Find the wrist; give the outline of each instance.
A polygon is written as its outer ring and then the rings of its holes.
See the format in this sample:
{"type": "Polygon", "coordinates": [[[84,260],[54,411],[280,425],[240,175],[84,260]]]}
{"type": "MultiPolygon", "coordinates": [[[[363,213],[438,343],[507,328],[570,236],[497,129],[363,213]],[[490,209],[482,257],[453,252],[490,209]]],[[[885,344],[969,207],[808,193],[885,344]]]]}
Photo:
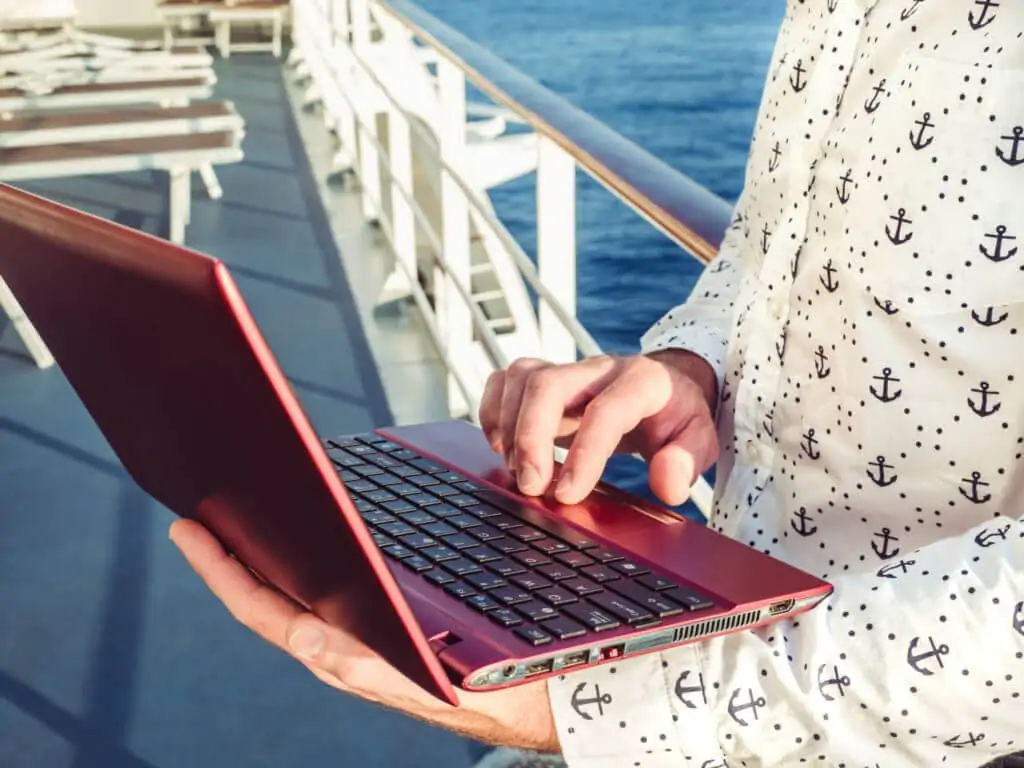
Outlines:
{"type": "Polygon", "coordinates": [[[715,370],[704,358],[697,354],[684,349],[663,349],[644,355],[647,357],[671,368],[696,384],[703,394],[712,414],[717,411],[718,387],[718,382],[715,370]]]}

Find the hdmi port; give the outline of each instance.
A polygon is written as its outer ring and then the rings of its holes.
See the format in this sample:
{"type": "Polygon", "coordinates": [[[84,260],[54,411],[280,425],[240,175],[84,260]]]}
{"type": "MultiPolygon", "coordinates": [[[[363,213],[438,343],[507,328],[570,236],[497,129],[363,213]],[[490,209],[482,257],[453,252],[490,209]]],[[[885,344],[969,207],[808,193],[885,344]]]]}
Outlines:
{"type": "Polygon", "coordinates": [[[525,676],[527,678],[548,672],[553,670],[554,659],[548,659],[546,660],[526,665],[525,676]]]}
{"type": "Polygon", "coordinates": [[[768,611],[770,616],[775,616],[787,613],[791,611],[795,605],[795,600],[791,599],[774,603],[769,606],[768,611]]]}

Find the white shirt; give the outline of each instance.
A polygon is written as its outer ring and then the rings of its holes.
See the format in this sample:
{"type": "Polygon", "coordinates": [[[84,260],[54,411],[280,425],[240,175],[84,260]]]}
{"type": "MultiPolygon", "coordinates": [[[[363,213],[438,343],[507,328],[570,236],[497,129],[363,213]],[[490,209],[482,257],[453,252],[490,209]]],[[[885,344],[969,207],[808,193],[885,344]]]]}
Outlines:
{"type": "Polygon", "coordinates": [[[1019,0],[791,0],[771,64],[741,199],[717,260],[704,274],[686,304],[669,312],[643,339],[644,351],[687,347],[707,358],[719,372],[721,453],[711,526],[834,583],[836,591],[821,608],[776,625],[572,674],[551,682],[550,695],[566,759],[572,768],[793,766],[975,768],[997,756],[1024,749],[1024,178],[1024,3],[1019,0]],[[580,685],[603,696],[603,713],[583,719],[569,702],[580,685]]]}

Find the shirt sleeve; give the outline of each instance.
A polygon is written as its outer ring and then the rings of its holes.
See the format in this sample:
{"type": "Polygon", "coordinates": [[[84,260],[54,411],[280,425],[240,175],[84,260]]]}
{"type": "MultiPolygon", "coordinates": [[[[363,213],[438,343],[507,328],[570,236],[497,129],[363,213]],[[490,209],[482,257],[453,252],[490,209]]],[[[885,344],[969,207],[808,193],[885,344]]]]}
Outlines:
{"type": "Polygon", "coordinates": [[[878,570],[844,575],[833,581],[835,591],[825,603],[803,615],[765,627],[563,676],[550,682],[549,693],[567,764],[572,768],[775,766],[806,764],[834,766],[919,765],[972,768],[1019,749],[1024,710],[1024,518],[996,517],[986,524],[891,559],[878,570]]]}
{"type": "Polygon", "coordinates": [[[667,349],[684,349],[698,355],[707,361],[715,370],[719,385],[718,392],[722,391],[727,346],[733,322],[734,307],[740,289],[740,258],[741,246],[746,236],[746,224],[741,212],[742,198],[736,207],[731,225],[726,231],[717,256],[702,273],[686,302],[668,311],[641,338],[641,353],[646,354],[667,349]]]}

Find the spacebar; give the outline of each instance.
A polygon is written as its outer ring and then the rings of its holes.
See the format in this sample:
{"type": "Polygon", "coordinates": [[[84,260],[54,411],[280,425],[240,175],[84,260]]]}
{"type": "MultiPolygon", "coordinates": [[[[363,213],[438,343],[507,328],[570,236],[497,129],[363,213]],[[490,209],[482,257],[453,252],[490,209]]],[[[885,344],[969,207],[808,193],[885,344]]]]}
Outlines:
{"type": "Polygon", "coordinates": [[[493,491],[485,490],[474,493],[480,499],[511,514],[516,517],[564,541],[575,548],[585,549],[599,545],[583,534],[570,527],[550,518],[549,514],[540,511],[530,506],[493,491]]]}

